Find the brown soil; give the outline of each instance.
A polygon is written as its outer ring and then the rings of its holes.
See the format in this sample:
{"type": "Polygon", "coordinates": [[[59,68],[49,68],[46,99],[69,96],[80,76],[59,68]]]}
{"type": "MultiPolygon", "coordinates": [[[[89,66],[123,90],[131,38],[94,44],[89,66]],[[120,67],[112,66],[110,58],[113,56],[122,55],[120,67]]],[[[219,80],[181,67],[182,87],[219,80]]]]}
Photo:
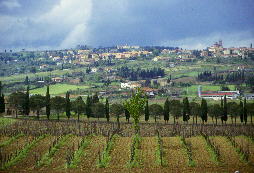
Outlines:
{"type": "Polygon", "coordinates": [[[167,165],[170,169],[181,168],[187,167],[188,163],[188,161],[185,153],[184,152],[180,143],[180,138],[178,137],[164,137],[162,138],[163,142],[163,145],[164,157],[168,164],[167,165]]]}
{"type": "Polygon", "coordinates": [[[241,170],[248,167],[248,165],[244,163],[243,164],[240,160],[240,157],[236,151],[235,150],[235,149],[225,137],[224,137],[217,136],[210,139],[215,142],[215,145],[217,145],[219,149],[220,154],[220,158],[223,164],[221,167],[230,168],[234,168],[235,170],[239,170],[240,172],[244,172],[241,170]]]}
{"type": "Polygon", "coordinates": [[[97,160],[99,158],[98,155],[99,150],[101,154],[105,146],[106,142],[106,138],[101,136],[94,136],[93,138],[92,136],[91,142],[88,147],[87,147],[85,151],[86,155],[81,159],[81,163],[79,167],[80,170],[83,171],[96,168],[97,160]]]}
{"type": "Polygon", "coordinates": [[[208,152],[206,148],[206,144],[205,139],[199,136],[196,137],[186,138],[186,142],[191,144],[192,156],[193,160],[195,161],[196,167],[216,167],[217,165],[211,160],[211,156],[209,152],[208,152]]]}
{"type": "Polygon", "coordinates": [[[30,171],[36,169],[36,164],[35,155],[39,156],[39,158],[48,151],[49,148],[54,139],[54,137],[50,136],[48,136],[37,143],[35,147],[33,147],[31,151],[30,151],[25,159],[21,161],[17,164],[11,168],[9,169],[11,170],[15,172],[15,171],[20,172],[25,172],[30,171]]]}
{"type": "Polygon", "coordinates": [[[8,145],[7,145],[2,148],[1,147],[2,153],[3,154],[8,154],[8,155],[15,152],[15,151],[23,149],[23,147],[33,140],[33,137],[29,136],[23,136],[19,138],[18,139],[13,141],[13,142],[8,145]]]}
{"type": "Polygon", "coordinates": [[[156,167],[160,166],[156,164],[156,154],[155,156],[156,151],[157,141],[156,137],[143,137],[141,141],[141,151],[140,149],[141,157],[140,155],[142,162],[142,167],[147,167],[145,168],[152,167],[156,167]]]}
{"type": "Polygon", "coordinates": [[[109,164],[109,168],[125,168],[130,158],[130,151],[131,143],[132,141],[130,137],[119,137],[115,140],[115,144],[114,144],[110,155],[111,157],[110,163],[109,164]]]}

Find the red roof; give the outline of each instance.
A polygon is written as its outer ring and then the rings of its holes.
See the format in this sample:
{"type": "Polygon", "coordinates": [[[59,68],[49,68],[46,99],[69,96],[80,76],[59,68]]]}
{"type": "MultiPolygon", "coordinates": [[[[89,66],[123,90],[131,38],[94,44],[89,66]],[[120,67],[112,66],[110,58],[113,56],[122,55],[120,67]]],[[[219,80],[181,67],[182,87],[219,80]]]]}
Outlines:
{"type": "Polygon", "coordinates": [[[231,92],[225,92],[221,93],[204,93],[206,94],[201,93],[202,96],[209,96],[214,95],[218,96],[231,95],[235,95],[235,93],[231,92]]]}

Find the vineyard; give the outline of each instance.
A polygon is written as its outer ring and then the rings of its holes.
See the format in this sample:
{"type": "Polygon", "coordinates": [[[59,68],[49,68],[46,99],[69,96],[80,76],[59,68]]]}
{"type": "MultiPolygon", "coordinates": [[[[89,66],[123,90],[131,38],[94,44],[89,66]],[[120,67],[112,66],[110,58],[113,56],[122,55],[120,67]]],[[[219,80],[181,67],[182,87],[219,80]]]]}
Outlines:
{"type": "Polygon", "coordinates": [[[134,135],[131,128],[131,124],[125,123],[121,123],[120,129],[117,124],[88,122],[61,122],[39,121],[21,121],[19,120],[14,123],[6,125],[0,132],[0,172],[92,172],[148,172],[205,172],[233,172],[237,170],[241,172],[252,172],[254,168],[254,147],[253,126],[224,126],[209,132],[212,127],[207,126],[190,128],[188,125],[174,126],[162,124],[153,125],[145,124],[141,125],[141,133],[134,135]],[[219,129],[224,128],[224,133],[219,129]],[[239,135],[238,130],[243,135],[239,135]]]}

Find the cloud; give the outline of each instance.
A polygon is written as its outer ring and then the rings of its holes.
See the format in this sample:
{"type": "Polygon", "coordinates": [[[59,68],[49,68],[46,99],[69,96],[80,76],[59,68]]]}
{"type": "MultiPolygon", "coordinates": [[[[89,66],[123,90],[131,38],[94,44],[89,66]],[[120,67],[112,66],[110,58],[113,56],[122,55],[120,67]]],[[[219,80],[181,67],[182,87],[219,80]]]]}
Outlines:
{"type": "Polygon", "coordinates": [[[5,0],[1,2],[0,5],[0,6],[5,7],[11,10],[15,8],[17,8],[21,7],[21,4],[16,0],[5,0]]]}
{"type": "Polygon", "coordinates": [[[0,39],[5,41],[0,43],[0,47],[6,47],[10,48],[17,47],[32,47],[36,48],[41,47],[51,47],[54,49],[75,47],[78,44],[88,41],[88,31],[87,26],[89,22],[91,14],[92,2],[91,0],[60,0],[58,4],[55,5],[46,12],[41,14],[37,16],[21,16],[23,17],[16,16],[4,15],[0,16],[0,26],[1,24],[0,32],[5,34],[0,34],[0,39]]]}
{"type": "Polygon", "coordinates": [[[173,46],[180,47],[184,49],[196,49],[201,50],[206,48],[214,43],[219,41],[220,40],[224,41],[223,42],[223,46],[226,47],[246,47],[250,46],[250,43],[254,43],[254,35],[253,31],[242,31],[238,32],[219,32],[210,34],[206,36],[188,37],[183,39],[175,40],[165,40],[159,43],[160,45],[167,46],[173,46]]]}
{"type": "Polygon", "coordinates": [[[253,10],[254,6],[253,0],[247,0],[243,1],[237,0],[233,3],[229,3],[229,0],[172,0],[168,1],[164,0],[81,0],[42,0],[38,1],[26,0],[0,0],[0,49],[19,48],[33,48],[35,49],[48,47],[54,49],[75,47],[78,44],[86,44],[92,46],[109,46],[121,44],[146,45],[156,45],[181,46],[185,48],[196,48],[201,49],[212,44],[219,39],[223,39],[225,44],[230,46],[245,45],[249,44],[248,42],[253,40],[254,22],[251,20],[254,16],[253,10]],[[7,9],[3,2],[18,2],[22,8],[18,8],[18,5],[14,5],[15,10],[7,9]]]}

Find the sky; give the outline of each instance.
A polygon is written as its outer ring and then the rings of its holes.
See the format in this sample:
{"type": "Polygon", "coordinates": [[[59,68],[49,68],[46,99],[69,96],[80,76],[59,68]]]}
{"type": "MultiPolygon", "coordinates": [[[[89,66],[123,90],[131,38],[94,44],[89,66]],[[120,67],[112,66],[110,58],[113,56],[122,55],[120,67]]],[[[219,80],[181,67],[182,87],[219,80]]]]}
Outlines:
{"type": "Polygon", "coordinates": [[[223,40],[224,47],[240,47],[244,46],[249,47],[251,42],[254,44],[254,0],[0,0],[0,50],[8,49],[17,50],[24,48],[28,50],[62,49],[69,48],[73,48],[79,44],[88,45],[94,47],[102,46],[129,45],[154,46],[154,45],[167,46],[177,46],[186,49],[204,49],[220,39],[223,40]]]}

